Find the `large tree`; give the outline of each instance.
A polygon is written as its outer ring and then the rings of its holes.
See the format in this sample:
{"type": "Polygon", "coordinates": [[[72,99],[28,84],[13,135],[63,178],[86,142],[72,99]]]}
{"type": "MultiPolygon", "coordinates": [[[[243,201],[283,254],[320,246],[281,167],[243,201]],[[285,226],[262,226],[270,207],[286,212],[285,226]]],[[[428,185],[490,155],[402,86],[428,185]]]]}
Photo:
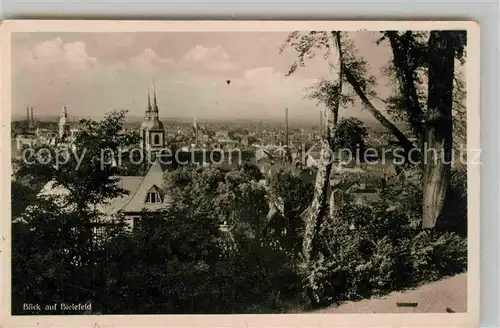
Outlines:
{"type": "Polygon", "coordinates": [[[17,276],[13,284],[13,289],[18,291],[25,300],[12,304],[17,310],[22,309],[22,304],[29,301],[42,303],[66,301],[71,298],[76,301],[86,302],[97,297],[96,291],[102,286],[95,285],[95,265],[101,251],[96,245],[95,228],[101,224],[101,216],[97,205],[124,193],[113,176],[115,169],[110,161],[101,162],[101,151],[108,149],[118,155],[118,149],[136,141],[130,139],[129,135],[121,133],[125,115],[125,111],[115,111],[108,114],[104,120],[98,122],[87,120],[81,122],[80,134],[73,143],[74,148],[63,143],[56,145],[38,145],[34,150],[39,156],[28,156],[14,161],[15,171],[13,185],[15,195],[28,194],[27,200],[13,199],[13,255],[13,275],[17,276]],[[52,180],[52,185],[44,196],[38,196],[41,186],[52,180]],[[55,162],[56,154],[62,162],[55,162]],[[69,158],[64,158],[65,154],[69,154],[69,158]]]}
{"type": "MultiPolygon", "coordinates": [[[[383,114],[374,105],[370,98],[380,99],[375,90],[376,83],[374,77],[368,73],[367,62],[357,54],[354,42],[345,37],[344,46],[337,47],[341,55],[342,78],[346,81],[365,107],[372,113],[374,117],[396,137],[405,151],[406,159],[420,160],[419,152],[411,151],[417,146],[422,152],[424,143],[443,146],[444,153],[449,154],[449,145],[452,141],[450,129],[452,125],[452,104],[460,101],[463,94],[463,88],[454,93],[453,85],[463,86],[456,79],[453,65],[456,58],[464,62],[465,31],[439,31],[425,32],[407,31],[403,32],[393,31],[383,31],[378,44],[388,41],[392,54],[387,72],[394,79],[394,94],[387,100],[389,116],[408,123],[418,141],[416,145],[383,114]],[[434,118],[428,121],[429,113],[440,112],[437,124],[434,118]],[[446,96],[443,101],[437,103],[437,95],[446,96]],[[437,133],[437,139],[434,138],[436,130],[443,128],[442,132],[437,133]]],[[[450,165],[439,160],[437,165],[421,162],[422,171],[428,177],[423,179],[426,201],[423,209],[425,213],[423,227],[433,227],[440,211],[440,205],[448,185],[447,178],[450,165]],[[438,168],[443,173],[437,174],[438,168]]],[[[285,46],[290,46],[298,52],[297,60],[291,65],[290,74],[305,63],[306,59],[313,57],[318,50],[323,52],[327,59],[331,53],[331,32],[320,32],[315,31],[305,34],[293,32],[286,41],[285,46]]],[[[342,93],[330,93],[340,99],[342,93]]]]}
{"type": "MultiPolygon", "coordinates": [[[[341,32],[332,32],[319,35],[325,47],[330,50],[330,66],[333,78],[331,82],[326,86],[331,93],[331,97],[327,98],[325,116],[326,119],[324,132],[321,138],[321,158],[318,164],[312,202],[307,212],[303,242],[303,248],[304,266],[306,269],[310,267],[311,261],[316,252],[317,242],[315,239],[316,231],[321,222],[327,208],[328,202],[327,196],[329,191],[330,177],[333,165],[333,157],[335,146],[335,136],[341,99],[343,80],[343,58],[342,37],[341,32]]],[[[303,62],[303,58],[310,49],[306,50],[302,48],[300,44],[294,44],[302,51],[299,57],[299,62],[303,62]]],[[[289,39],[290,42],[299,36],[297,34],[292,34],[289,39]]],[[[290,69],[290,74],[296,69],[297,63],[290,69]]],[[[311,32],[312,39],[319,36],[311,32]]]]}
{"type": "Polygon", "coordinates": [[[451,175],[452,144],[452,119],[454,67],[455,40],[453,31],[432,31],[429,40],[429,57],[428,70],[429,74],[427,110],[425,120],[425,143],[429,150],[438,150],[429,152],[430,157],[424,162],[424,175],[423,228],[433,228],[442,210],[451,175]]]}
{"type": "MultiPolygon", "coordinates": [[[[355,95],[359,98],[364,108],[368,110],[380,123],[383,126],[395,136],[405,150],[406,154],[414,148],[414,145],[402,131],[374,105],[372,99],[380,99],[375,90],[376,85],[376,77],[368,72],[369,65],[366,60],[359,55],[354,42],[345,31],[343,31],[340,46],[336,48],[342,56],[342,60],[339,63],[342,69],[342,81],[346,82],[346,86],[341,93],[333,90],[328,90],[329,81],[318,84],[318,89],[309,96],[323,102],[327,106],[338,101],[346,103],[352,100],[355,95]]],[[[297,53],[297,59],[291,64],[288,75],[295,73],[297,69],[306,65],[306,61],[314,57],[321,52],[326,59],[337,52],[332,47],[333,36],[338,32],[322,31],[312,31],[305,34],[298,32],[291,33],[280,50],[282,52],[289,47],[293,48],[297,53]]],[[[335,80],[331,82],[335,85],[335,80]]]]}
{"type": "MultiPolygon", "coordinates": [[[[351,151],[355,156],[358,149],[359,149],[361,155],[364,153],[365,139],[367,137],[368,131],[363,122],[357,118],[351,117],[343,117],[339,122],[337,127],[337,131],[335,141],[335,145],[341,149],[347,149],[351,151]]],[[[359,159],[362,160],[363,157],[359,159]]]]}

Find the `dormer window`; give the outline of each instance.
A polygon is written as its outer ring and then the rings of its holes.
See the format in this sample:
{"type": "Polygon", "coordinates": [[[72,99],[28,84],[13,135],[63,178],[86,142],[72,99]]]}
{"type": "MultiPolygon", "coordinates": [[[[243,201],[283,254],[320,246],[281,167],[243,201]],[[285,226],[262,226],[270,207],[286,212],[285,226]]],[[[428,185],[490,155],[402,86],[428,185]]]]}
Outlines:
{"type": "Polygon", "coordinates": [[[146,201],[148,203],[160,203],[162,202],[160,194],[156,191],[152,191],[148,193],[146,201]]]}
{"type": "Polygon", "coordinates": [[[162,194],[160,189],[155,185],[149,189],[145,202],[148,203],[162,203],[162,194]]]}

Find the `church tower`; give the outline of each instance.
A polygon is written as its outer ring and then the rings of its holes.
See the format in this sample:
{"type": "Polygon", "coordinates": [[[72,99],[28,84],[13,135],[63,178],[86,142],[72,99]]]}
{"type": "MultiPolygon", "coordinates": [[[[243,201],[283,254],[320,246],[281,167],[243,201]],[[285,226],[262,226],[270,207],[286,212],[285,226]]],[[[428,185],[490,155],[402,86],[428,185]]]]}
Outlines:
{"type": "Polygon", "coordinates": [[[61,139],[69,136],[70,134],[70,125],[68,119],[67,108],[68,107],[64,106],[61,112],[59,120],[59,136],[61,139]]]}
{"type": "Polygon", "coordinates": [[[160,150],[165,147],[165,131],[163,123],[159,119],[159,109],[158,107],[155,89],[153,83],[153,101],[152,105],[149,91],[148,89],[148,102],[143,123],[142,122],[140,131],[141,141],[141,146],[144,150],[149,151],[155,152],[160,150]]]}

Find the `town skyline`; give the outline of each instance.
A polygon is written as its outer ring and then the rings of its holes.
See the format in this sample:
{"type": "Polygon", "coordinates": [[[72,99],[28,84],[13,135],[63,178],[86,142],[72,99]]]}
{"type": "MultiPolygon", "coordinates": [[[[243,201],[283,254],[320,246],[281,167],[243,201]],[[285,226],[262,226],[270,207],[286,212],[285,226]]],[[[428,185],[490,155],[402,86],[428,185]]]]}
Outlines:
{"type": "MultiPolygon", "coordinates": [[[[280,54],[279,50],[289,33],[285,32],[260,33],[256,32],[209,33],[179,32],[149,33],[14,33],[13,38],[12,115],[14,119],[24,117],[26,106],[35,107],[35,116],[57,116],[65,104],[71,115],[77,117],[100,117],[114,109],[127,109],[129,117],[142,117],[146,106],[148,90],[156,89],[161,119],[193,117],[230,120],[238,119],[279,120],[288,107],[290,121],[318,121],[319,111],[325,108],[313,100],[304,99],[308,89],[320,78],[329,78],[328,62],[319,54],[309,65],[290,76],[285,76],[296,55],[291,49],[280,54]]],[[[387,85],[389,81],[380,72],[384,67],[388,55],[386,47],[374,45],[377,38],[376,32],[353,32],[352,36],[359,48],[361,56],[370,56],[370,73],[377,77],[379,95],[388,96],[391,91],[387,85]]],[[[341,115],[357,117],[365,121],[374,120],[369,113],[362,110],[359,101],[341,111],[341,115]]]]}
{"type": "Polygon", "coordinates": [[[388,314],[421,313],[432,327],[444,319],[452,326],[478,324],[479,204],[481,173],[479,60],[480,28],[475,22],[373,21],[334,22],[322,21],[185,21],[13,20],[2,25],[4,36],[5,107],[11,115],[3,130],[7,138],[4,170],[11,175],[6,190],[4,261],[6,265],[5,316],[7,325],[29,325],[32,320],[73,320],[74,316],[91,316],[90,324],[109,315],[125,316],[129,325],[139,315],[201,315],[205,317],[293,314],[388,314]]]}

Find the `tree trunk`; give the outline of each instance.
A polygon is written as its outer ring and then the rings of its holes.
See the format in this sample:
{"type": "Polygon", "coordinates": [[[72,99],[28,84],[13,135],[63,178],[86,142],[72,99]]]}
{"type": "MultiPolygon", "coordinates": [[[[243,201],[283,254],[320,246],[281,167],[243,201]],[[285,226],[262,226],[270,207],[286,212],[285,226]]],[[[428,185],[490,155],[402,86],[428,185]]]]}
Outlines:
{"type": "Polygon", "coordinates": [[[433,228],[442,209],[448,186],[450,181],[452,138],[452,118],[454,63],[454,46],[453,31],[432,31],[429,40],[429,71],[428,94],[428,103],[426,115],[426,122],[424,152],[423,175],[423,189],[424,193],[423,210],[423,221],[422,228],[433,228]]]}
{"type": "Polygon", "coordinates": [[[397,31],[387,31],[386,34],[388,36],[391,46],[393,54],[393,62],[396,73],[400,93],[401,93],[412,129],[419,142],[418,141],[420,147],[424,138],[424,130],[422,121],[423,111],[420,105],[417,89],[415,85],[415,69],[408,61],[410,57],[408,53],[410,50],[410,40],[413,36],[411,31],[407,31],[404,35],[400,36],[397,31]]]}
{"type": "MultiPolygon", "coordinates": [[[[304,237],[303,240],[303,253],[306,264],[308,265],[316,249],[316,239],[317,231],[321,223],[322,217],[327,206],[327,198],[331,173],[333,165],[334,144],[336,124],[338,120],[338,115],[340,103],[340,96],[333,106],[325,111],[326,123],[326,127],[325,131],[321,137],[322,150],[321,159],[318,164],[316,179],[314,189],[314,196],[306,217],[304,237]]],[[[334,45],[333,49],[337,48],[337,52],[331,52],[335,56],[331,66],[333,71],[334,81],[339,89],[340,93],[342,89],[342,55],[340,37],[340,32],[331,32],[334,39],[334,45]]]]}
{"type": "Polygon", "coordinates": [[[344,67],[344,74],[347,80],[357,94],[360,98],[363,104],[377,120],[395,136],[401,144],[404,149],[406,154],[415,147],[413,143],[391,122],[378,110],[376,108],[368,98],[358,82],[355,78],[350,72],[348,67],[344,67]]]}

